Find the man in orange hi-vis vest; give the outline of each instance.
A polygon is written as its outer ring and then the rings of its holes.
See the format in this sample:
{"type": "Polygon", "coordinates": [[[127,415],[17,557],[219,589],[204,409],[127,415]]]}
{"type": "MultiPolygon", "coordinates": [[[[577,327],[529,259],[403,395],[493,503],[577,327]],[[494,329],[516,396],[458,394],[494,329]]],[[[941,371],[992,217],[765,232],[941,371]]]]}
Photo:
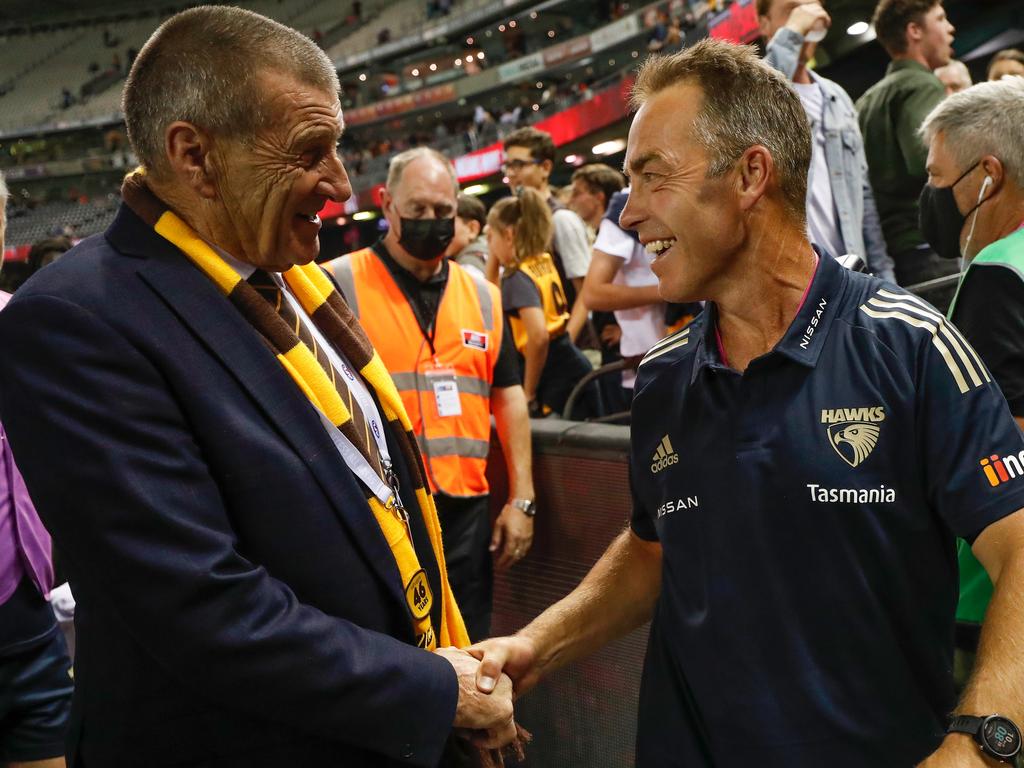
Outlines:
{"type": "Polygon", "coordinates": [[[528,411],[513,345],[504,332],[500,295],[495,287],[443,257],[454,231],[458,186],[453,167],[445,156],[427,147],[403,152],[392,159],[381,207],[390,226],[387,235],[371,247],[341,257],[326,264],[390,372],[407,408],[420,446],[441,523],[449,579],[473,640],[488,637],[492,602],[492,552],[498,568],[509,567],[526,555],[532,542],[534,505],[528,411]],[[485,473],[490,443],[490,418],[492,413],[508,468],[510,495],[491,530],[485,473]]]}

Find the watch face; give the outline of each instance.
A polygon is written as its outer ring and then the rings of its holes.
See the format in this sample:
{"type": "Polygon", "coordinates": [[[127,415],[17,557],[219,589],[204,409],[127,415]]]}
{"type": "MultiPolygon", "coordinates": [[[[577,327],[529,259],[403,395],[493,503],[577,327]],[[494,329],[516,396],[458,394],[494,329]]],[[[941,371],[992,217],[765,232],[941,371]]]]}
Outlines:
{"type": "Polygon", "coordinates": [[[1013,723],[1005,718],[994,716],[986,719],[982,729],[982,736],[989,749],[999,757],[1013,758],[1017,754],[1020,748],[1021,734],[1013,723]]]}

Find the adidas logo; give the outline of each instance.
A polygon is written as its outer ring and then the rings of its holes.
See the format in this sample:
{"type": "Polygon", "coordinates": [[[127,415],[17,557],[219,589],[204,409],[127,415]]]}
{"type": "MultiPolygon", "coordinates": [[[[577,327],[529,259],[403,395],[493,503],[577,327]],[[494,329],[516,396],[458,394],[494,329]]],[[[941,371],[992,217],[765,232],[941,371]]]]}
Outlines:
{"type": "Polygon", "coordinates": [[[668,435],[665,435],[659,445],[652,458],[651,473],[655,474],[679,462],[679,456],[674,450],[669,439],[668,435]]]}

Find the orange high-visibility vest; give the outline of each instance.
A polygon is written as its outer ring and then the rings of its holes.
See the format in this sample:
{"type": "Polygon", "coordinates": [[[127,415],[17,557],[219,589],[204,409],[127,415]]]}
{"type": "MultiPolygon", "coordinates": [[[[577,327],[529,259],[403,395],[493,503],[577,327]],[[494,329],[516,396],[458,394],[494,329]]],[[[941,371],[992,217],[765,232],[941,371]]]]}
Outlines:
{"type": "MultiPolygon", "coordinates": [[[[485,472],[490,442],[490,391],[502,341],[502,310],[498,288],[449,261],[449,277],[441,297],[434,328],[433,353],[406,298],[380,257],[369,247],[338,258],[323,265],[338,282],[348,302],[392,376],[412,422],[426,467],[430,490],[454,496],[478,496],[489,492],[485,472]],[[441,415],[438,388],[450,387],[453,378],[458,390],[459,415],[441,415]]],[[[451,393],[443,407],[451,408],[451,393]]]]}

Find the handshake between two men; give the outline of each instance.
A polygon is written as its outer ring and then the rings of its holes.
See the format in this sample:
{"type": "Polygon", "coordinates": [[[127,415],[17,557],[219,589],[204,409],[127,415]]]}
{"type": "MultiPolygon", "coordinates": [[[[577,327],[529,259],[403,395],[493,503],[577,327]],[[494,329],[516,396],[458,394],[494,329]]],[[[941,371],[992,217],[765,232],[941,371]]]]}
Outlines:
{"type": "Polygon", "coordinates": [[[618,536],[576,589],[543,612],[515,635],[488,639],[461,650],[448,648],[437,651],[454,666],[459,676],[459,698],[454,725],[474,744],[485,749],[497,749],[513,743],[519,734],[513,719],[513,700],[529,692],[542,677],[573,661],[581,658],[649,621],[661,590],[662,549],[659,543],[644,540],[628,529],[618,536]]]}

